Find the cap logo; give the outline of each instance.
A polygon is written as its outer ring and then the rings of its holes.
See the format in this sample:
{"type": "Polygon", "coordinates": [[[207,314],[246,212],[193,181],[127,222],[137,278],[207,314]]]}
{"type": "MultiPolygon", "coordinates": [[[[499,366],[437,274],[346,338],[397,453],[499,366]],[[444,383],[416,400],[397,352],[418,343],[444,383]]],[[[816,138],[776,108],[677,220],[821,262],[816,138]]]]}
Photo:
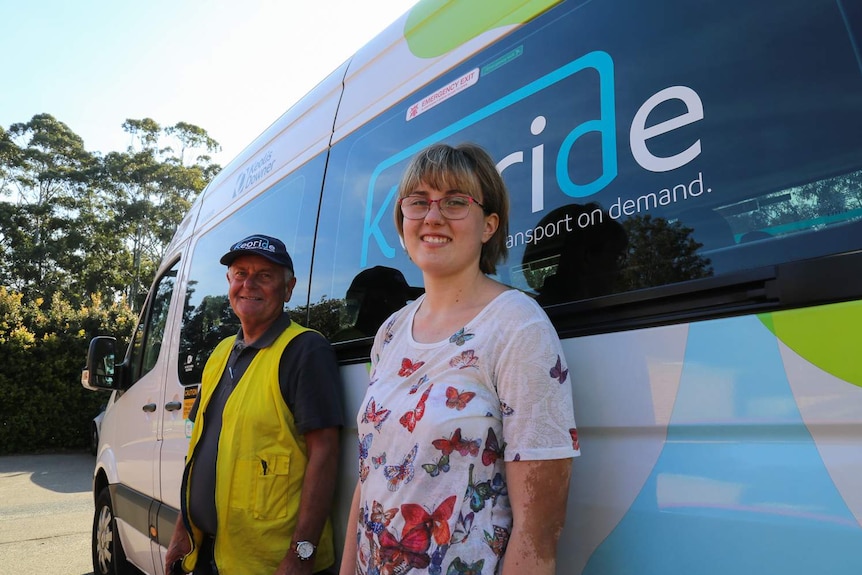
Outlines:
{"type": "Polygon", "coordinates": [[[254,238],[241,241],[233,246],[232,250],[263,250],[275,253],[276,249],[268,240],[261,238],[254,238]]]}
{"type": "Polygon", "coordinates": [[[284,245],[279,239],[260,234],[261,235],[252,235],[245,238],[232,245],[227,253],[219,260],[221,264],[230,266],[233,261],[243,253],[256,254],[293,271],[293,262],[284,245]]]}

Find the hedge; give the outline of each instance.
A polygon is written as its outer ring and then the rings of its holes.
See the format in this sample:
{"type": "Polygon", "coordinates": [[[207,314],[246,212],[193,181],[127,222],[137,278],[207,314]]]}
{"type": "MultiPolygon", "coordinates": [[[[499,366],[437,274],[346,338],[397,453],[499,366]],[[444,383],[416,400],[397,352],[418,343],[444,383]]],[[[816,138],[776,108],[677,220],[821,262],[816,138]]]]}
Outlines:
{"type": "Polygon", "coordinates": [[[89,445],[91,421],[108,397],[104,394],[85,390],[80,382],[90,339],[97,335],[113,335],[127,340],[135,324],[135,317],[125,302],[104,302],[99,295],[90,296],[89,305],[74,309],[59,293],[47,304],[41,300],[26,302],[21,295],[0,287],[0,455],[83,449],[89,445]]]}

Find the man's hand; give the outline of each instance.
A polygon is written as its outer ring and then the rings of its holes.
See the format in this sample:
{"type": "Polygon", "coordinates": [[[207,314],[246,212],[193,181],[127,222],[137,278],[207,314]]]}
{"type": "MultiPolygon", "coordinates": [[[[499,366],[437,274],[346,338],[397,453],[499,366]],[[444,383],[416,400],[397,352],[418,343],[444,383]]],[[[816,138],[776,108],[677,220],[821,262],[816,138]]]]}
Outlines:
{"type": "Polygon", "coordinates": [[[184,558],[191,550],[191,541],[182,519],[182,516],[179,517],[166,553],[165,563],[165,574],[170,575],[174,573],[171,569],[173,563],[184,558]]]}
{"type": "Polygon", "coordinates": [[[311,575],[313,571],[314,563],[313,559],[305,561],[300,560],[293,549],[291,548],[281,562],[276,570],[274,575],[311,575]]]}
{"type": "MultiPolygon", "coordinates": [[[[293,541],[304,540],[318,542],[326,521],[330,514],[335,488],[339,451],[339,429],[335,427],[314,430],[305,434],[306,444],[308,452],[308,463],[303,483],[297,525],[293,535],[293,541]]],[[[307,575],[313,572],[315,556],[306,561],[301,561],[291,545],[276,571],[276,575],[307,575]]]]}

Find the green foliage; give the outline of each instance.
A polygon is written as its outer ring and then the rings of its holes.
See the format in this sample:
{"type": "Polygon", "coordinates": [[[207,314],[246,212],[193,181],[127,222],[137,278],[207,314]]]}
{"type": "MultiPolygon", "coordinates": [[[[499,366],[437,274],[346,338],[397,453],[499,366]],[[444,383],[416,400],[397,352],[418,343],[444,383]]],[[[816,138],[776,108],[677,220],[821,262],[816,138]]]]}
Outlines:
{"type": "Polygon", "coordinates": [[[622,267],[621,282],[622,291],[657,286],[712,276],[712,268],[709,260],[695,253],[701,245],[691,237],[692,229],[684,226],[677,222],[670,223],[665,218],[654,218],[649,215],[628,218],[623,224],[628,238],[628,244],[622,267]]]}
{"type": "Polygon", "coordinates": [[[57,292],[48,305],[43,300],[27,301],[19,294],[0,287],[0,357],[5,358],[0,367],[0,454],[25,453],[61,449],[82,449],[88,445],[90,422],[107,398],[104,394],[85,390],[80,383],[81,371],[84,367],[89,340],[95,335],[110,334],[128,337],[135,323],[135,317],[125,302],[105,302],[98,294],[91,297],[87,305],[75,307],[57,292]]]}
{"type": "Polygon", "coordinates": [[[313,303],[309,306],[299,306],[288,310],[290,315],[293,320],[305,326],[311,326],[329,339],[336,333],[345,326],[341,325],[341,310],[344,305],[344,299],[328,299],[323,295],[317,303],[313,303]]]}
{"type": "Polygon", "coordinates": [[[108,396],[86,390],[79,384],[89,342],[94,335],[129,336],[134,324],[135,308],[140,305],[177,226],[197,196],[220,169],[206,154],[219,150],[219,145],[202,128],[183,122],[164,129],[151,118],[126,120],[122,127],[134,140],[127,150],[104,155],[85,150],[84,141],[65,124],[49,114],[37,114],[27,121],[0,128],[0,358],[0,454],[63,448],[84,448],[89,440],[90,422],[108,396]]]}
{"type": "Polygon", "coordinates": [[[128,150],[101,155],[85,150],[83,140],[66,125],[48,114],[37,114],[28,122],[12,124],[7,132],[0,127],[0,195],[12,201],[0,201],[0,285],[21,292],[25,297],[50,299],[54,292],[61,292],[75,305],[81,304],[89,293],[101,292],[111,297],[124,297],[134,307],[141,302],[177,226],[199,193],[220,169],[205,153],[219,151],[219,145],[202,128],[183,122],[164,129],[152,119],[127,119],[122,128],[134,138],[128,150]],[[194,149],[204,153],[187,162],[194,149]]]}

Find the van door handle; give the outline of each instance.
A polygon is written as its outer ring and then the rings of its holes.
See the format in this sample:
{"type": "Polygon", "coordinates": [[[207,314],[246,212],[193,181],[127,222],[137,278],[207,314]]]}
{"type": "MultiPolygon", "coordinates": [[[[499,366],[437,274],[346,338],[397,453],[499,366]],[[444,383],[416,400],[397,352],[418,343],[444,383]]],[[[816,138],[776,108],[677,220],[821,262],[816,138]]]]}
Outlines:
{"type": "Polygon", "coordinates": [[[150,413],[155,412],[156,408],[157,407],[155,403],[148,403],[150,404],[145,404],[142,408],[144,412],[146,412],[150,413]]]}
{"type": "Polygon", "coordinates": [[[170,411],[176,411],[182,408],[182,403],[178,401],[174,401],[167,403],[165,406],[165,410],[170,411]]]}

